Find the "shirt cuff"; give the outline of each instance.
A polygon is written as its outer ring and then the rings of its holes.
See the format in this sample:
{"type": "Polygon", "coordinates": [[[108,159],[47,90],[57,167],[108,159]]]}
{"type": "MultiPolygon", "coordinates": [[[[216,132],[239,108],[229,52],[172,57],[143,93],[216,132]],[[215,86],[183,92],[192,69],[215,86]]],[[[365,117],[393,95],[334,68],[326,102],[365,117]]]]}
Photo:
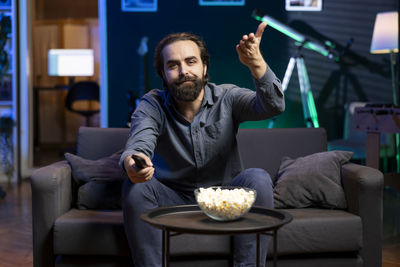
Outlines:
{"type": "Polygon", "coordinates": [[[124,164],[124,159],[128,156],[130,156],[134,154],[139,153],[133,150],[127,150],[122,153],[119,163],[119,166],[126,172],[124,164]]]}
{"type": "Polygon", "coordinates": [[[272,83],[276,91],[279,96],[283,96],[283,92],[281,82],[276,76],[270,67],[268,66],[266,71],[262,77],[258,79],[254,79],[255,84],[257,88],[268,88],[268,86],[272,83]]]}

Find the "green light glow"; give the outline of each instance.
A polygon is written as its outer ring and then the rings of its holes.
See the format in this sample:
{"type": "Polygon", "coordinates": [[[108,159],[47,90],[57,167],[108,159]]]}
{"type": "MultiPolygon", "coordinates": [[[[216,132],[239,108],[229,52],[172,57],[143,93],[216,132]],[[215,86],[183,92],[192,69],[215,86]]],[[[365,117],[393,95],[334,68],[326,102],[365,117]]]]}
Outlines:
{"type": "MultiPolygon", "coordinates": [[[[298,33],[296,31],[284,26],[279,25],[277,20],[275,23],[273,18],[268,18],[268,16],[262,17],[256,15],[252,16],[257,20],[266,22],[268,25],[286,35],[291,38],[295,40],[297,46],[302,46],[306,48],[314,51],[321,54],[322,55],[327,57],[332,58],[336,61],[339,61],[339,57],[335,56],[332,55],[325,47],[321,45],[315,44],[309,41],[307,41],[305,37],[298,33]]],[[[326,46],[331,48],[335,48],[335,45],[329,41],[326,41],[325,44],[326,46]]]]}
{"type": "Polygon", "coordinates": [[[335,49],[336,47],[336,45],[329,41],[325,41],[325,45],[328,47],[335,49]]]}
{"type": "Polygon", "coordinates": [[[313,44],[309,42],[306,42],[304,45],[304,47],[317,52],[325,56],[329,56],[329,55],[328,51],[320,49],[320,48],[313,44]]]}
{"type": "Polygon", "coordinates": [[[302,37],[290,31],[289,31],[273,22],[265,19],[258,16],[255,16],[255,20],[256,18],[257,20],[267,22],[268,26],[270,26],[288,36],[299,42],[303,42],[305,40],[302,37]]]}
{"type": "Polygon", "coordinates": [[[308,93],[308,103],[310,114],[310,116],[314,126],[314,128],[319,128],[318,117],[317,118],[317,113],[313,96],[311,90],[309,90],[308,93]]]}

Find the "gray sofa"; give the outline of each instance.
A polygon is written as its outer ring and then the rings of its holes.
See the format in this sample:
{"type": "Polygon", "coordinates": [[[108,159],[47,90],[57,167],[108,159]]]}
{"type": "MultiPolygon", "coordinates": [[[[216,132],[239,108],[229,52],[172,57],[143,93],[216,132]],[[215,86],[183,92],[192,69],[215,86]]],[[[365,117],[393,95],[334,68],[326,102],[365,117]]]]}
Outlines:
{"type": "MultiPolygon", "coordinates": [[[[293,221],[278,231],[278,266],[381,266],[381,246],[383,174],[377,170],[352,163],[348,163],[342,166],[342,181],[347,203],[347,210],[309,208],[297,209],[284,209],[293,215],[293,221]]],[[[34,267],[59,266],[130,266],[128,245],[124,234],[122,211],[81,210],[74,208],[75,191],[70,167],[66,161],[60,161],[35,171],[31,177],[32,195],[34,267]]],[[[238,141],[241,155],[245,168],[258,167],[266,169],[273,178],[279,169],[281,157],[286,156],[294,158],[326,150],[327,144],[326,131],[322,129],[292,128],[294,129],[240,129],[238,135],[238,141]]],[[[229,266],[229,262],[219,257],[219,255],[229,255],[230,238],[222,236],[182,235],[171,239],[171,251],[174,256],[172,266],[229,266]]],[[[118,128],[92,128],[82,127],[79,132],[77,154],[86,159],[98,159],[109,155],[123,147],[127,138],[128,129],[118,128]]]]}

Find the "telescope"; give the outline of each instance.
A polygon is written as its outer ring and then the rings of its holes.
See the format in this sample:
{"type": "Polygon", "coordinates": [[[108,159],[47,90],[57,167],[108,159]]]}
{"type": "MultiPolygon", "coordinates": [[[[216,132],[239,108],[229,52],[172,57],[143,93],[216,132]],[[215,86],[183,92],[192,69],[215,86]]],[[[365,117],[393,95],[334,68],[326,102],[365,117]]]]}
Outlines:
{"type": "Polygon", "coordinates": [[[331,59],[334,59],[335,61],[339,61],[339,58],[332,53],[331,49],[335,48],[333,44],[329,41],[325,41],[325,46],[313,42],[302,34],[286,25],[275,19],[269,16],[264,14],[262,10],[256,9],[253,12],[252,17],[257,20],[266,22],[269,26],[277,30],[291,38],[295,40],[297,45],[317,52],[324,56],[326,56],[331,59]]]}
{"type": "MultiPolygon", "coordinates": [[[[285,93],[294,69],[295,65],[297,66],[298,75],[303,113],[304,121],[307,127],[311,127],[318,128],[319,126],[317,112],[306,67],[303,56],[298,53],[296,55],[291,57],[288,64],[282,83],[282,88],[285,93]]],[[[295,40],[300,49],[302,47],[310,49],[330,58],[335,58],[329,50],[323,46],[313,42],[297,31],[271,17],[266,15],[261,10],[255,9],[252,15],[256,20],[265,21],[268,25],[295,40]]],[[[272,129],[274,120],[271,120],[268,127],[272,129]]]]}

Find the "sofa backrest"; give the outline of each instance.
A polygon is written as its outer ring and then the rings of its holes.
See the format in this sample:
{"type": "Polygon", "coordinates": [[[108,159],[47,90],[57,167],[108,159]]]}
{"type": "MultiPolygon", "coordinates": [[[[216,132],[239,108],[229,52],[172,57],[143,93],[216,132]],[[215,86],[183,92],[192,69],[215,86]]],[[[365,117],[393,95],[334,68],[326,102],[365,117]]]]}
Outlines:
{"type": "Polygon", "coordinates": [[[80,127],[79,130],[77,142],[77,155],[78,155],[84,158],[94,160],[111,155],[112,154],[125,147],[126,142],[128,138],[129,130],[128,128],[108,128],[86,127],[80,127]]]}
{"type": "MultiPolygon", "coordinates": [[[[294,158],[319,152],[326,151],[327,147],[327,142],[326,131],[322,128],[278,128],[276,129],[240,129],[238,133],[238,142],[240,154],[245,168],[249,168],[253,167],[262,168],[268,171],[273,179],[279,168],[280,162],[282,157],[287,156],[294,158]]],[[[128,137],[129,132],[129,128],[105,128],[81,127],[79,130],[77,152],[79,156],[93,160],[108,156],[124,147],[128,137]]]]}
{"type": "Polygon", "coordinates": [[[242,161],[245,168],[262,168],[268,171],[272,179],[274,179],[279,168],[282,157],[287,156],[293,158],[295,158],[327,150],[327,140],[326,131],[322,128],[276,128],[272,129],[240,129],[237,138],[242,161]]]}

